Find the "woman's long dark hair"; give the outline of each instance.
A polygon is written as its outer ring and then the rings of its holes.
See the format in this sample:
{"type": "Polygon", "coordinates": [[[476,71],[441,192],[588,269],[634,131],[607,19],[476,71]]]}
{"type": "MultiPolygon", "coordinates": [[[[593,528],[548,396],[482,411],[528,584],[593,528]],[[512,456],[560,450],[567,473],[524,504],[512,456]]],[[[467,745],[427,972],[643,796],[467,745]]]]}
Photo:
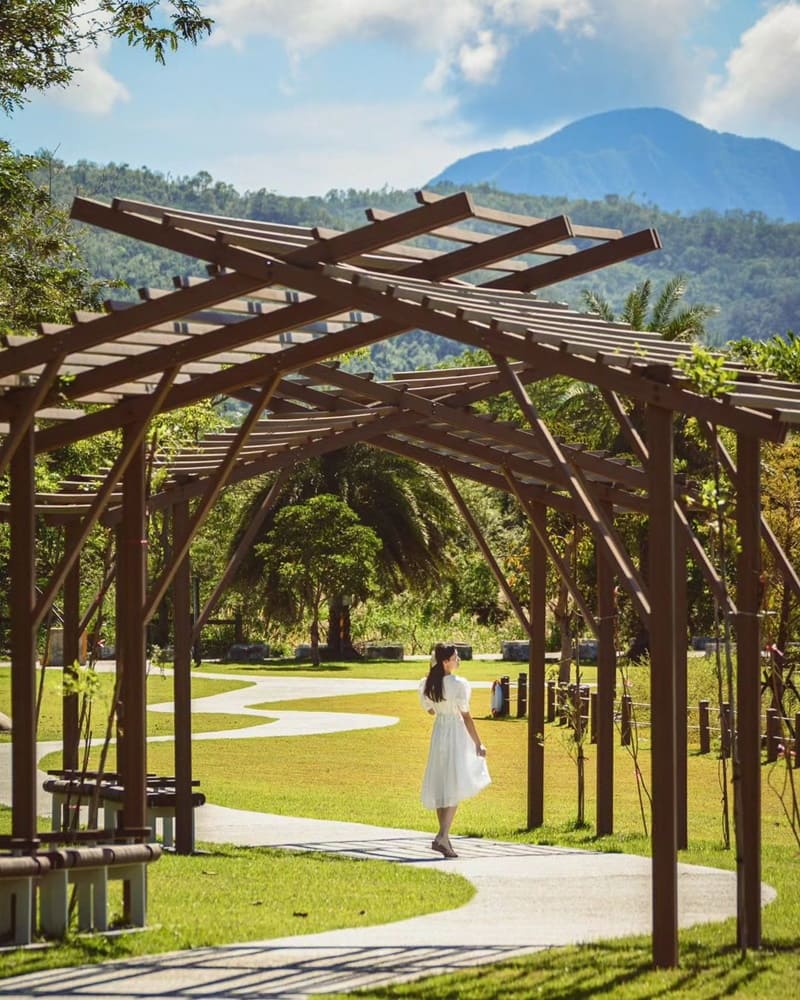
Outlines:
{"type": "Polygon", "coordinates": [[[424,693],[431,701],[438,702],[443,701],[443,681],[445,674],[443,663],[451,658],[456,651],[455,644],[437,643],[434,648],[433,655],[433,661],[425,682],[424,693]]]}

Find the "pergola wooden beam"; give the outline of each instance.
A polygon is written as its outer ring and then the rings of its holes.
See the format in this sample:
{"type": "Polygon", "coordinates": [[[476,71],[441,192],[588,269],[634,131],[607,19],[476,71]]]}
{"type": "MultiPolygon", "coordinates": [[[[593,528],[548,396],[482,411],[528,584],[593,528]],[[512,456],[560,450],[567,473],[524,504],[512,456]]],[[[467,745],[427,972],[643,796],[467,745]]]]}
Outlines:
{"type": "Polygon", "coordinates": [[[230,586],[243,559],[250,550],[268,514],[275,504],[288,478],[293,465],[287,464],[280,469],[273,483],[258,508],[250,518],[248,526],[226,566],[224,571],[193,625],[190,638],[192,645],[199,640],[202,629],[217,606],[226,589],[230,586]]]}
{"type": "Polygon", "coordinates": [[[657,612],[650,616],[650,704],[658,709],[652,713],[651,726],[652,754],[652,881],[653,957],[656,966],[667,968],[678,965],[677,828],[676,700],[675,599],[675,536],[673,458],[673,412],[666,408],[650,405],[646,412],[647,442],[651,483],[649,533],[649,548],[651,553],[659,552],[658,562],[651,560],[649,581],[650,599],[657,612]]]}
{"type": "Polygon", "coordinates": [[[56,597],[68,572],[79,555],[86,540],[103,513],[111,495],[118,482],[123,479],[128,465],[136,455],[147,431],[147,420],[158,412],[176,374],[176,368],[164,373],[157,389],[148,399],[149,405],[145,420],[136,426],[136,430],[126,435],[118,457],[97,493],[82,521],[80,531],[75,534],[75,548],[65,552],[61,560],[51,575],[50,579],[35,608],[33,619],[35,628],[40,625],[56,597]]]}
{"type": "Polygon", "coordinates": [[[256,403],[252,407],[233,438],[227,453],[208,482],[202,498],[191,517],[179,545],[172,554],[172,561],[164,569],[148,595],[142,610],[143,620],[147,623],[152,617],[183,560],[187,556],[191,543],[230,476],[237,458],[273,393],[277,383],[277,378],[267,383],[263,388],[256,403]]]}
{"type": "Polygon", "coordinates": [[[534,430],[555,468],[559,470],[563,483],[568,489],[582,517],[590,527],[597,543],[615,568],[621,581],[631,596],[641,619],[646,626],[650,621],[651,603],[640,578],[615,530],[600,505],[596,503],[586,482],[575,467],[570,465],[544,422],[539,416],[518,376],[510,367],[505,358],[499,355],[492,355],[499,369],[504,372],[507,381],[524,416],[534,430]]]}
{"type": "MultiPolygon", "coordinates": [[[[12,710],[23,721],[30,716],[35,626],[67,574],[74,590],[76,562],[61,562],[38,606],[32,601],[34,516],[38,509],[53,522],[72,519],[71,539],[84,538],[101,507],[74,484],[34,505],[33,454],[106,431],[122,430],[127,455],[120,494],[112,468],[104,482],[86,480],[86,490],[100,489],[107,522],[119,518],[118,616],[124,711],[118,764],[126,785],[125,823],[140,827],[144,819],[144,621],[170,582],[163,574],[147,599],[144,586],[144,458],[141,440],[149,417],[219,394],[240,396],[254,409],[240,434],[215,436],[174,460],[166,488],[149,506],[175,506],[183,606],[190,538],[222,487],[265,472],[283,474],[296,461],[359,441],[423,462],[451,481],[457,476],[516,494],[540,528],[533,532],[531,580],[540,583],[529,608],[531,711],[528,738],[528,823],[541,822],[541,802],[530,782],[542,780],[543,596],[547,507],[589,522],[598,544],[600,642],[608,653],[612,572],[619,572],[650,629],[654,764],[653,898],[655,963],[666,967],[677,963],[676,828],[686,821],[676,797],[681,777],[675,744],[685,738],[676,714],[683,699],[676,568],[688,544],[718,599],[726,593],[677,499],[672,463],[671,415],[678,412],[739,435],[739,469],[724,463],[739,489],[742,545],[736,594],[742,663],[742,786],[753,809],[744,831],[739,913],[741,941],[760,941],[756,771],[759,745],[754,678],[758,673],[756,573],[759,440],[780,442],[800,419],[800,387],[726,362],[737,383],[722,399],[696,393],[680,366],[692,346],[666,343],[655,335],[537,299],[529,291],[659,247],[654,230],[625,236],[618,230],[573,225],[563,216],[542,220],[484,208],[463,193],[444,198],[421,191],[421,207],[393,215],[374,211],[367,225],[348,232],[213,217],[125,200],[110,207],[78,199],[73,214],[90,223],[208,262],[209,279],[181,278],[177,292],[146,289],[139,304],[112,303],[109,315],[78,314],[72,327],[47,324],[38,339],[11,341],[0,357],[0,433],[7,433],[0,459],[11,471],[12,623],[12,710]],[[647,442],[632,434],[642,468],[559,441],[534,411],[525,385],[559,375],[594,385],[604,393],[624,430],[633,430],[617,394],[638,402],[646,412],[647,442]],[[410,374],[394,387],[324,367],[332,355],[380,341],[409,329],[425,330],[493,354],[496,364],[464,375],[410,374]],[[651,552],[658,544],[661,560],[646,589],[615,534],[613,515],[618,510],[649,513],[651,552]],[[503,391],[510,386],[534,432],[481,418],[468,407],[503,391]],[[491,267],[503,274],[480,287],[455,279],[491,267]],[[102,408],[91,414],[64,408],[61,397],[102,408]],[[253,414],[274,392],[263,428],[253,414]],[[193,496],[201,496],[192,524],[186,507],[193,496]],[[422,248],[411,243],[420,236],[441,241],[422,248]],[[472,219],[495,232],[471,230],[472,219]]],[[[17,845],[35,840],[35,734],[14,729],[14,829],[17,845]]],[[[779,554],[788,586],[800,594],[800,578],[779,554]]],[[[179,646],[185,662],[188,631],[183,608],[179,646]]],[[[187,805],[188,771],[184,760],[182,802],[187,805]]],[[[761,519],[761,535],[780,552],[761,519]]],[[[175,698],[189,699],[185,683],[175,698]]]]}
{"type": "Polygon", "coordinates": [[[474,517],[452,478],[446,470],[440,469],[440,475],[448,490],[453,501],[471,532],[476,543],[481,551],[497,582],[507,599],[519,622],[530,638],[531,632],[530,620],[521,606],[500,567],[474,517]]]}
{"type": "Polygon", "coordinates": [[[597,628],[595,616],[584,600],[567,563],[551,541],[546,529],[540,534],[537,520],[533,516],[532,503],[524,494],[515,478],[510,471],[506,468],[505,475],[510,491],[517,499],[529,520],[531,528],[537,535],[538,541],[553,564],[560,578],[568,590],[588,628],[597,636],[597,628]]]}
{"type": "MultiPolygon", "coordinates": [[[[47,362],[34,388],[27,390],[18,390],[18,408],[7,434],[0,445],[0,476],[6,471],[16,448],[33,424],[37,412],[42,406],[58,374],[63,356],[58,354],[47,362]]],[[[12,407],[15,402],[13,398],[8,401],[12,407]]],[[[2,352],[0,352],[0,361],[2,361],[2,352]]]]}
{"type": "MultiPolygon", "coordinates": [[[[714,594],[715,598],[721,607],[727,609],[729,613],[736,613],[735,605],[729,592],[713,565],[699,539],[691,527],[685,506],[676,495],[675,502],[675,513],[679,529],[684,537],[684,543],[714,594]]],[[[649,461],[649,451],[616,393],[603,390],[603,396],[636,455],[646,465],[649,461]]]]}
{"type": "Polygon", "coordinates": [[[569,257],[562,258],[532,267],[529,271],[497,278],[487,283],[488,288],[529,292],[580,276],[661,248],[661,242],[655,229],[647,229],[628,236],[580,251],[569,257]]]}

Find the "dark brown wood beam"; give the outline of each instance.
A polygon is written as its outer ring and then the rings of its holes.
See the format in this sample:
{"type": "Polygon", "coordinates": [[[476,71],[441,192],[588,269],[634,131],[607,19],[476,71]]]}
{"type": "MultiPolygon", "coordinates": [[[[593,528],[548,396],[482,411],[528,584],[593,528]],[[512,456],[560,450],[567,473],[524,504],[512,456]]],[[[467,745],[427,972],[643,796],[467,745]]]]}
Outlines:
{"type": "MultiPolygon", "coordinates": [[[[596,503],[583,476],[566,461],[562,450],[535,409],[523,385],[505,358],[499,355],[493,355],[495,361],[504,373],[507,381],[524,416],[534,430],[552,464],[561,473],[563,484],[567,488],[605,556],[611,560],[622,583],[630,593],[642,621],[646,623],[650,615],[650,602],[643,583],[615,530],[600,505],[596,503]]],[[[591,613],[588,619],[594,622],[591,613]]]]}
{"type": "MultiPolygon", "coordinates": [[[[800,598],[800,577],[773,532],[759,506],[760,528],[762,537],[777,565],[784,579],[785,585],[791,589],[796,598],[800,598]]],[[[738,493],[738,472],[737,465],[712,426],[705,422],[701,427],[706,438],[712,448],[716,450],[727,476],[738,493]]]]}
{"type": "Polygon", "coordinates": [[[10,575],[8,599],[9,603],[11,644],[11,713],[13,721],[11,760],[12,787],[11,792],[11,834],[22,846],[31,849],[37,833],[36,706],[36,665],[35,578],[34,468],[33,437],[30,421],[25,421],[25,425],[16,435],[17,443],[10,461],[10,575]]]}
{"type": "Polygon", "coordinates": [[[532,291],[583,275],[661,248],[661,242],[655,229],[647,229],[639,232],[580,251],[573,255],[534,266],[527,271],[506,275],[487,282],[485,287],[501,290],[532,291]]]}
{"type": "Polygon", "coordinates": [[[274,391],[278,380],[272,380],[263,387],[258,399],[242,423],[232,441],[225,459],[219,463],[215,472],[208,480],[205,491],[191,518],[186,535],[182,540],[181,547],[173,552],[171,564],[167,565],[147,596],[142,612],[145,623],[149,622],[166,592],[183,559],[188,556],[189,547],[233,471],[238,456],[260,418],[274,391]]]}
{"type": "Polygon", "coordinates": [[[733,775],[736,817],[737,875],[737,924],[739,946],[743,949],[761,947],[761,667],[760,618],[761,564],[760,541],[761,532],[760,445],[757,439],[739,434],[737,438],[737,484],[736,521],[739,544],[737,559],[737,606],[736,629],[737,651],[736,688],[738,708],[735,731],[733,767],[740,773],[733,775]]]}
{"type": "Polygon", "coordinates": [[[614,701],[617,661],[615,644],[617,621],[617,613],[613,569],[599,547],[595,544],[598,612],[597,625],[598,648],[597,669],[597,712],[596,729],[597,751],[596,788],[596,828],[598,836],[612,835],[614,828],[614,701]]]}
{"type": "Polygon", "coordinates": [[[74,533],[76,548],[66,551],[53,573],[37,604],[34,617],[36,626],[40,625],[55,599],[66,576],[77,558],[89,535],[103,513],[113,492],[126,470],[128,465],[137,455],[140,442],[137,438],[138,433],[143,441],[147,428],[147,423],[158,411],[177,373],[177,368],[164,373],[159,385],[153,394],[147,398],[148,407],[144,414],[145,418],[137,427],[137,432],[126,435],[126,440],[112,468],[99,488],[81,524],[80,530],[74,533]]]}
{"type": "Polygon", "coordinates": [[[100,317],[89,323],[78,323],[61,331],[0,352],[0,376],[10,375],[101,344],[148,327],[176,319],[221,301],[243,295],[261,286],[261,281],[249,275],[233,273],[214,278],[148,302],[133,305],[128,309],[100,317]]]}
{"type": "Polygon", "coordinates": [[[192,802],[192,782],[191,657],[191,632],[190,581],[191,569],[187,542],[190,520],[188,499],[174,505],[172,512],[173,549],[185,552],[174,578],[172,592],[174,632],[174,655],[173,688],[175,712],[175,772],[176,811],[175,854],[190,855],[194,850],[194,812],[192,802]]]}
{"type": "MultiPolygon", "coordinates": [[[[696,534],[691,527],[685,505],[676,494],[675,508],[678,530],[683,534],[683,542],[700,570],[721,607],[727,607],[730,613],[735,613],[735,606],[727,589],[696,534]]],[[[603,395],[611,411],[629,442],[635,454],[645,466],[649,461],[649,453],[645,443],[634,426],[618,395],[614,392],[603,390],[603,395]]]]}
{"type": "Polygon", "coordinates": [[[675,636],[675,537],[672,411],[649,405],[646,412],[647,444],[650,457],[649,464],[651,508],[649,527],[649,550],[653,556],[650,568],[650,596],[653,610],[649,622],[650,654],[650,703],[659,710],[652,712],[651,727],[652,751],[652,873],[653,958],[656,968],[671,968],[678,965],[678,953],[676,733],[675,636]]]}
{"type": "MultiPolygon", "coordinates": [[[[553,563],[561,579],[569,591],[585,623],[596,637],[597,627],[595,617],[584,600],[566,561],[551,542],[548,532],[544,531],[538,539],[550,559],[553,563]]],[[[539,532],[533,517],[532,504],[521,489],[520,485],[509,469],[505,469],[505,477],[508,483],[510,492],[516,497],[530,521],[531,527],[539,532]]]]}
{"type": "MultiPolygon", "coordinates": [[[[78,679],[75,665],[80,660],[80,639],[82,632],[80,625],[80,559],[76,559],[64,581],[63,606],[63,673],[65,681],[78,679]]],[[[79,700],[77,689],[65,682],[62,698],[62,765],[64,769],[77,770],[79,751],[79,700]]],[[[73,522],[65,526],[63,534],[65,551],[79,550],[80,522],[73,522]]]]}
{"type": "Polygon", "coordinates": [[[123,513],[119,534],[117,590],[118,600],[117,632],[119,684],[120,697],[117,722],[121,745],[118,768],[124,790],[123,823],[125,827],[146,828],[146,674],[146,648],[145,625],[140,612],[145,590],[147,536],[145,518],[145,446],[146,426],[132,424],[124,429],[122,451],[129,456],[123,475],[123,513]]]}
{"type": "Polygon", "coordinates": [[[440,469],[440,474],[452,499],[469,529],[496,581],[506,597],[519,622],[530,638],[531,634],[531,624],[495,558],[481,530],[464,499],[447,470],[440,469]]]}
{"type": "MultiPolygon", "coordinates": [[[[34,422],[36,413],[49,393],[56,378],[64,355],[59,354],[48,360],[43,371],[39,377],[35,387],[6,394],[4,401],[9,412],[17,411],[10,423],[9,432],[0,445],[0,476],[6,471],[16,448],[34,422]]],[[[4,361],[4,355],[12,348],[5,348],[0,354],[0,362],[4,361]]]]}
{"type": "Polygon", "coordinates": [[[545,750],[544,746],[545,718],[545,702],[547,555],[541,540],[547,533],[547,508],[543,503],[532,502],[528,510],[530,525],[530,565],[529,614],[531,623],[528,670],[527,782],[527,829],[535,829],[544,824],[544,800],[545,750]]]}
{"type": "Polygon", "coordinates": [[[248,526],[235,551],[229,560],[221,577],[193,625],[191,636],[191,644],[199,641],[202,629],[232,581],[244,557],[250,550],[269,512],[274,506],[295,464],[287,464],[279,470],[275,480],[256,511],[250,519],[248,526]]]}

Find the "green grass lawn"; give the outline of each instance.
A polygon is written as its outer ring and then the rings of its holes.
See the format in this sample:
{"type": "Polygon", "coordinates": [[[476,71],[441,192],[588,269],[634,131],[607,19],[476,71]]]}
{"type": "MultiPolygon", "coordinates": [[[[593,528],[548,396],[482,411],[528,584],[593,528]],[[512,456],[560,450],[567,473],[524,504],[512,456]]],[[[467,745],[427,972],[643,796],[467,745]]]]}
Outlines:
{"type": "MultiPolygon", "coordinates": [[[[763,912],[764,948],[742,959],[736,948],[733,921],[681,931],[681,970],[656,972],[651,969],[650,941],[646,938],[548,952],[453,977],[366,993],[372,997],[468,998],[589,997],[777,997],[793,992],[800,958],[800,852],[784,816],[776,790],[786,773],[781,764],[763,766],[763,879],[778,890],[778,899],[763,912]]],[[[435,825],[418,800],[431,723],[419,707],[415,691],[267,704],[265,709],[352,711],[394,716],[400,721],[386,728],[300,738],[280,737],[196,743],[193,750],[194,772],[212,802],[237,808],[428,830],[435,825]]],[[[478,689],[473,692],[473,714],[488,753],[493,785],[459,809],[453,833],[648,854],[650,843],[643,830],[633,762],[625,748],[616,748],[615,836],[597,839],[590,828],[576,829],[576,776],[572,743],[564,727],[546,726],[545,826],[534,832],[524,831],[526,721],[513,718],[498,721],[489,717],[489,691],[478,689]]],[[[693,751],[689,759],[689,848],[679,860],[733,869],[733,852],[721,849],[720,761],[693,751]]],[[[145,939],[145,945],[84,944],[80,956],[56,947],[62,963],[87,960],[86,949],[122,948],[139,947],[161,950],[204,942],[201,928],[182,927],[179,933],[171,922],[156,943],[146,944],[148,932],[121,940],[145,939]]],[[[424,663],[367,664],[312,671],[280,670],[288,675],[422,677],[424,663]]],[[[181,883],[182,898],[208,912],[201,888],[233,879],[243,849],[231,849],[231,874],[214,860],[215,876],[185,878],[181,883]]],[[[153,867],[151,918],[162,904],[161,878],[168,878],[172,866],[187,866],[194,874],[204,871],[207,858],[166,858],[153,867]]],[[[503,670],[515,677],[517,664],[475,661],[463,665],[469,680],[490,680],[503,670]]],[[[148,769],[172,773],[172,744],[149,745],[148,769]]],[[[396,899],[413,898],[412,868],[392,865],[396,899]]],[[[587,746],[587,819],[594,817],[594,747],[587,746]]],[[[294,933],[310,924],[287,913],[280,929],[256,936],[294,933]]],[[[271,669],[209,666],[209,671],[248,675],[278,672],[271,669]]],[[[229,942],[240,939],[241,921],[219,929],[229,942]]],[[[649,781],[650,764],[645,729],[640,765],[649,781]]],[[[336,926],[345,926],[358,902],[349,904],[336,926]]],[[[277,867],[296,860],[276,856],[277,867]]],[[[327,891],[319,881],[319,898],[327,898],[327,891]]],[[[256,899],[238,906],[259,908],[256,899]]],[[[370,871],[374,862],[357,862],[370,871]]]]}

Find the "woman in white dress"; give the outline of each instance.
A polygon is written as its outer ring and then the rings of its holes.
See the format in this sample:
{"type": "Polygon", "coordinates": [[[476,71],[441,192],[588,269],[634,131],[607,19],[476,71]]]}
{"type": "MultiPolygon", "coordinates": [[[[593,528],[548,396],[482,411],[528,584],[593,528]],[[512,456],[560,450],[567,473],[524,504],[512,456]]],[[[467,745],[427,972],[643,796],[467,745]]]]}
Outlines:
{"type": "Polygon", "coordinates": [[[420,682],[419,693],[422,707],[435,717],[427,764],[423,779],[421,795],[423,806],[437,811],[439,829],[431,848],[448,858],[458,857],[450,842],[449,833],[459,802],[474,795],[491,782],[486,763],[486,748],[481,742],[469,710],[470,687],[467,681],[454,675],[461,661],[454,644],[436,643],[428,676],[420,682]]]}

